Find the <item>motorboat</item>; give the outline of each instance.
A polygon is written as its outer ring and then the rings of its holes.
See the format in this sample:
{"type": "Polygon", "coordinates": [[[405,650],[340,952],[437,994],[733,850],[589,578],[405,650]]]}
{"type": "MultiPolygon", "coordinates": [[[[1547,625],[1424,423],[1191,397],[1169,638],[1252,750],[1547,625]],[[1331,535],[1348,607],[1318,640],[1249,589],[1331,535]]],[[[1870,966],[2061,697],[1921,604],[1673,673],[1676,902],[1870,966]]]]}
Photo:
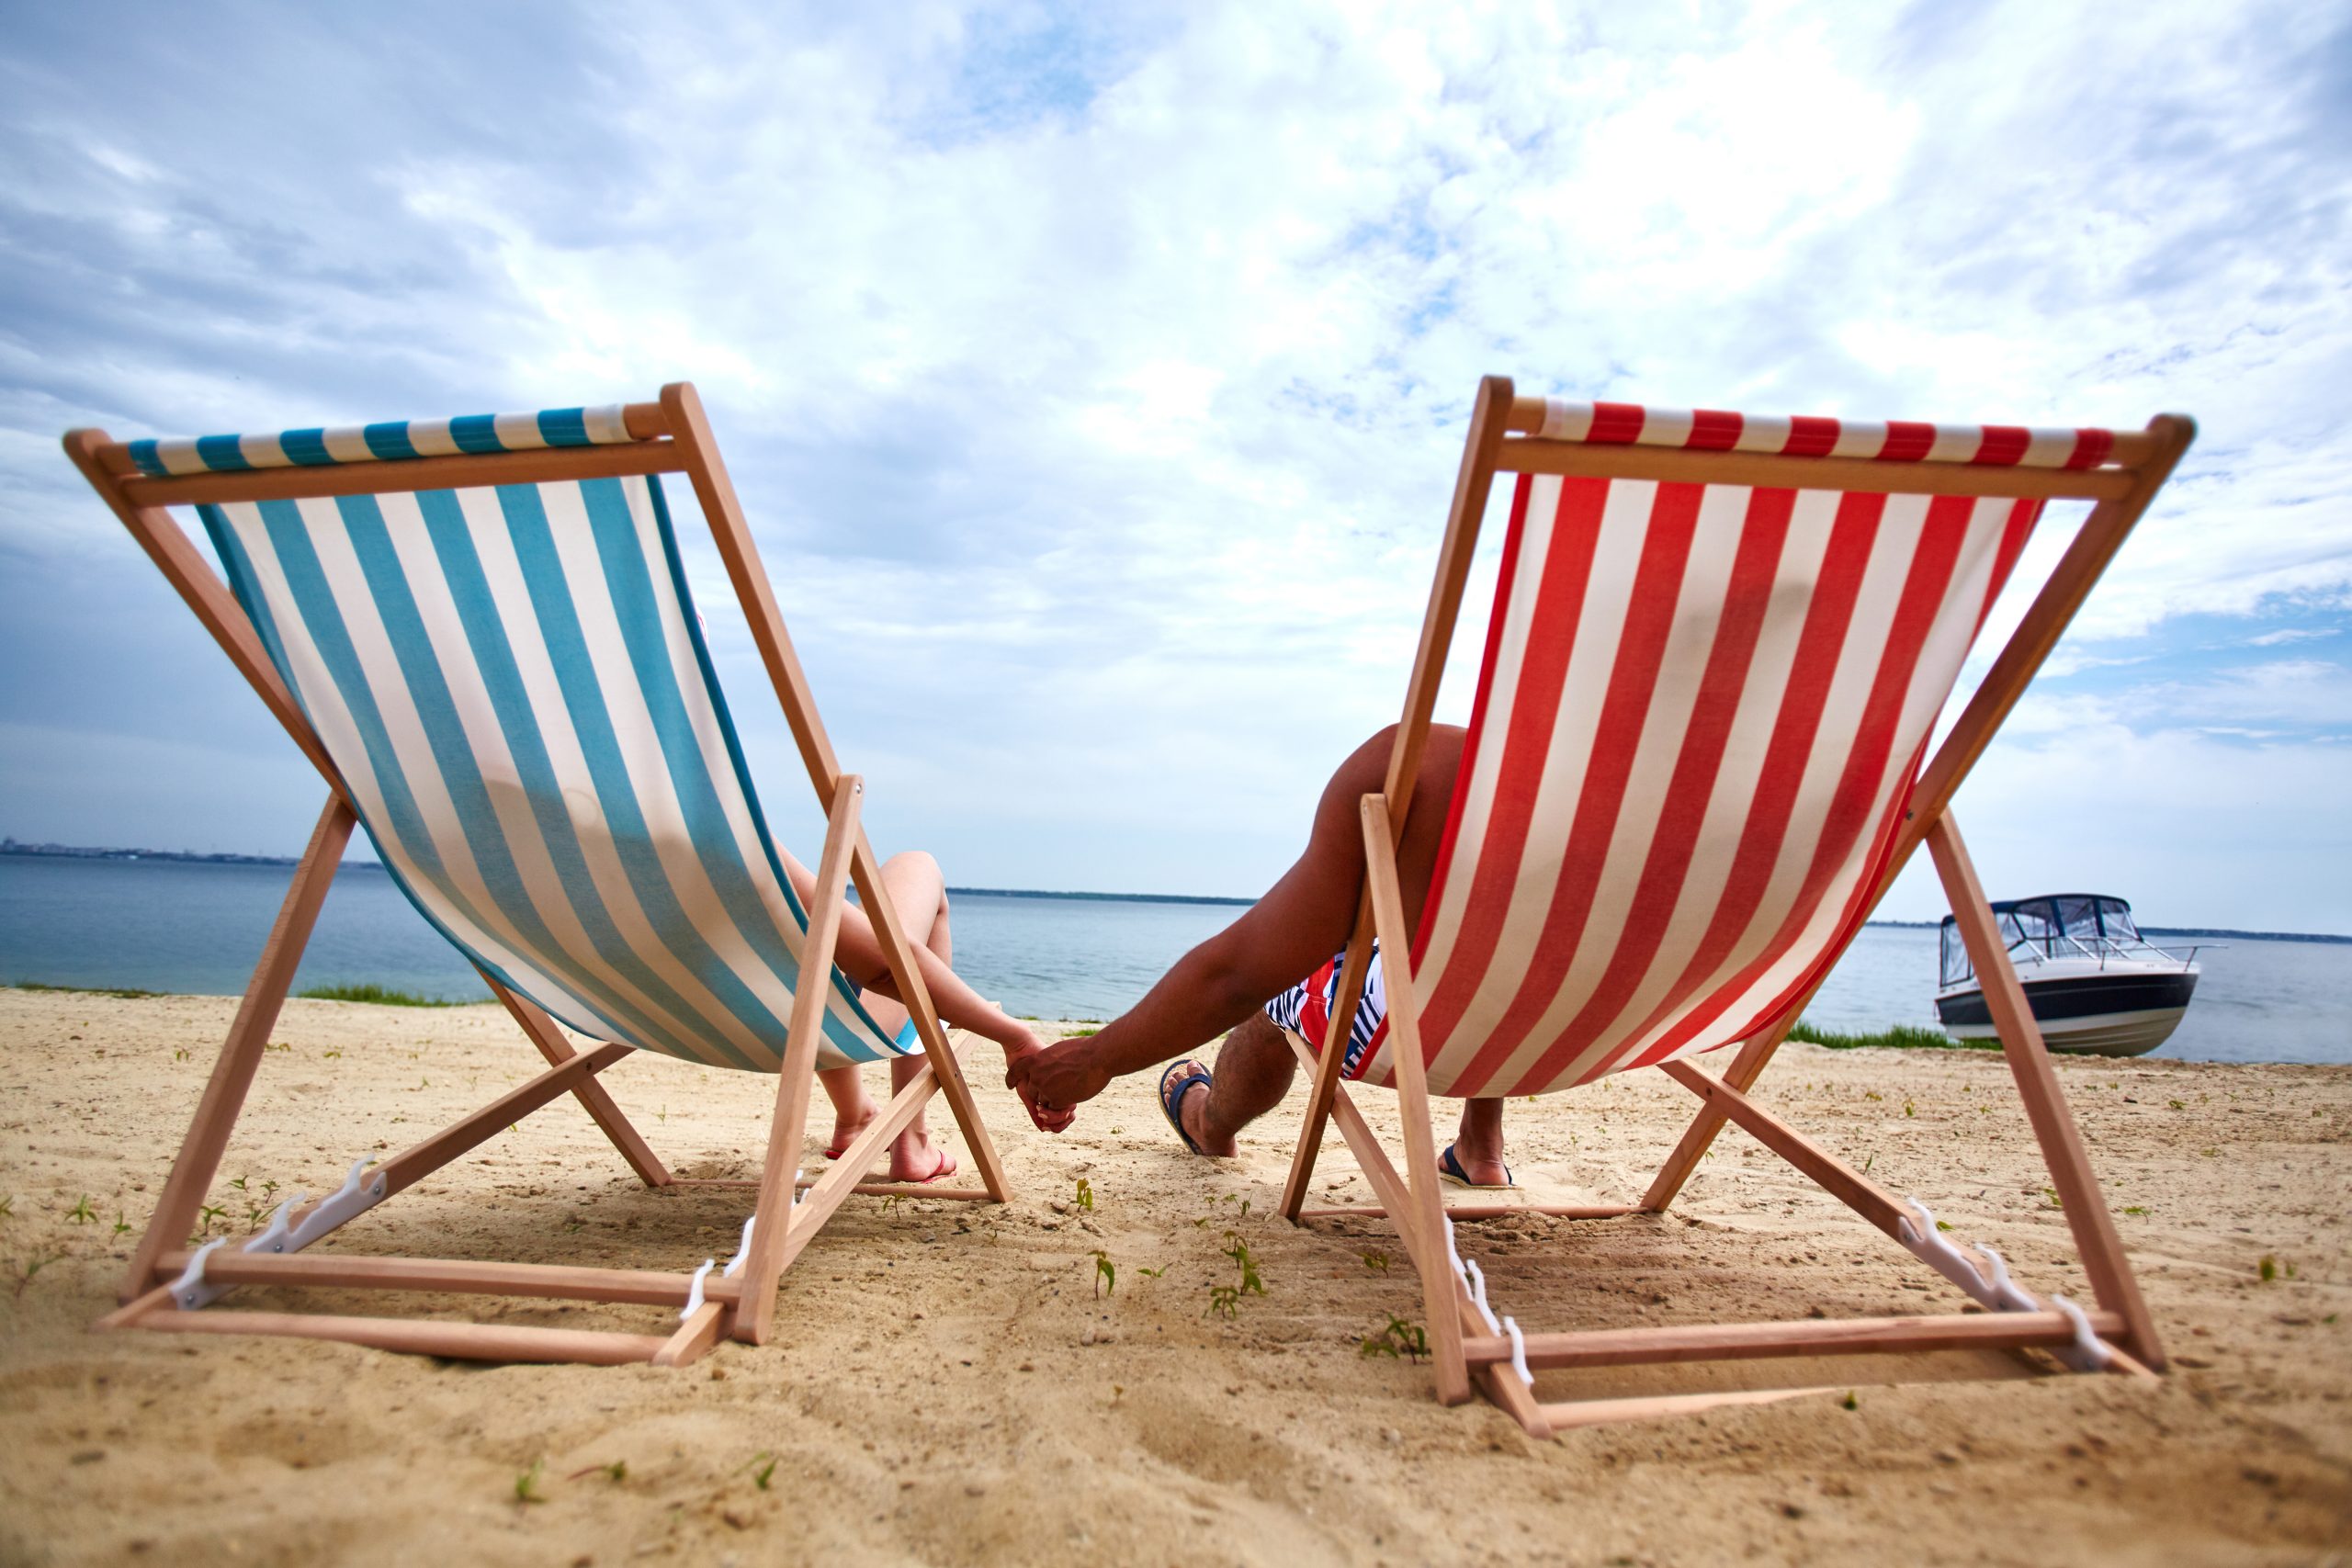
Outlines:
{"type": "MultiPolygon", "coordinates": [[[[2200,973],[2194,946],[2180,953],[2157,947],[2141,935],[2125,899],[2104,895],[2064,894],[1996,902],[1990,906],[2034,1016],[2052,1051],[2120,1057],[2145,1055],[2169,1038],[2186,1011],[2200,973]]],[[[1947,1033],[1962,1041],[1996,1039],[1997,1032],[1954,919],[1947,915],[1940,927],[1940,979],[1936,1006],[1947,1033]]]]}

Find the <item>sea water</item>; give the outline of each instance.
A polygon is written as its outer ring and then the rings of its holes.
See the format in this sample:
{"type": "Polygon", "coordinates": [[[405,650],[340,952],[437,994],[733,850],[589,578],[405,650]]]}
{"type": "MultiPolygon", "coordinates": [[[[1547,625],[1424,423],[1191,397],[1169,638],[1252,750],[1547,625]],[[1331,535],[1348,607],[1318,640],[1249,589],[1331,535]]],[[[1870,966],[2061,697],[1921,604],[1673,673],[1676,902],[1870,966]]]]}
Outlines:
{"type": "MultiPolygon", "coordinates": [[[[291,874],[288,866],[0,856],[0,980],[232,995],[243,989],[291,874]]],[[[1185,902],[1078,899],[963,893],[950,897],[956,967],[979,990],[1016,1013],[1052,1019],[1109,1019],[1131,1006],[1178,957],[1240,916],[1240,906],[1185,902]]],[[[2203,976],[2184,1023],[2156,1056],[2222,1061],[2352,1062],[2352,944],[2233,939],[2199,952],[2203,976]]],[[[339,873],[297,976],[296,988],[367,982],[447,998],[486,998],[481,979],[421,918],[379,867],[351,864],[339,873]]],[[[1811,1021],[1828,1030],[1871,1031],[1904,1023],[1933,1028],[1938,937],[1931,928],[1866,927],[1807,1012],[1811,1021]]],[[[2177,951],[2193,939],[2158,939],[2177,951]]]]}

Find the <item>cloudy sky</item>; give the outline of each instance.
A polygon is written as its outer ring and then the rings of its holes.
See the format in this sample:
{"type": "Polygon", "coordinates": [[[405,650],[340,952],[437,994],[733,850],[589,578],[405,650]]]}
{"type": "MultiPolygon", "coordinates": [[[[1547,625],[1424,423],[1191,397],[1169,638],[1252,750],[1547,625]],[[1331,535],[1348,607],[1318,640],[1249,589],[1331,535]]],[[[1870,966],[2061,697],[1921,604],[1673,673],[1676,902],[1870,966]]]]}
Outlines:
{"type": "MultiPolygon", "coordinates": [[[[310,772],[56,449],[67,426],[183,434],[620,400],[687,378],[702,389],[845,765],[865,773],[880,845],[933,847],[961,885],[1251,894],[1288,863],[1329,768],[1397,708],[1476,378],[1510,373],[1525,391],[1776,412],[2134,426],[2168,409],[2199,419],[2199,446],[1959,804],[1992,886],[2120,890],[2153,921],[2352,931],[2352,25],[2330,4],[2032,4],[1366,6],[713,6],[695,26],[642,6],[423,6],[390,28],[375,8],[231,6],[166,28],[108,6],[12,6],[0,80],[0,831],[32,840],[284,852],[299,847],[321,793],[310,772]]],[[[772,816],[811,859],[818,820],[708,551],[692,564],[772,816]]],[[[1939,915],[1940,891],[1915,868],[1886,912],[1939,915]]],[[[1473,670],[1458,660],[1441,712],[1464,717],[1473,670]]],[[[2006,615],[2055,554],[2047,527],[2006,615]]]]}

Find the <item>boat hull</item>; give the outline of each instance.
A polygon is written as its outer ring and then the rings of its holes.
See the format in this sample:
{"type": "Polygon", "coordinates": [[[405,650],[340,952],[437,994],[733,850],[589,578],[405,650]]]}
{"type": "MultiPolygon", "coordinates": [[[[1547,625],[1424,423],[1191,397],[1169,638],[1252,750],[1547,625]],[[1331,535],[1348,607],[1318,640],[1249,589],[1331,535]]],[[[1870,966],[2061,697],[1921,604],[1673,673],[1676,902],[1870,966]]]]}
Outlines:
{"type": "MultiPolygon", "coordinates": [[[[2020,982],[2047,1045],[2052,1052],[2131,1057],[2153,1051],[2175,1032],[2193,995],[2199,974],[2192,968],[2147,973],[2102,973],[2020,982]]],[[[1962,1041],[1998,1038],[1981,988],[1951,991],[1937,998],[1939,1016],[1947,1032],[1962,1041]]]]}

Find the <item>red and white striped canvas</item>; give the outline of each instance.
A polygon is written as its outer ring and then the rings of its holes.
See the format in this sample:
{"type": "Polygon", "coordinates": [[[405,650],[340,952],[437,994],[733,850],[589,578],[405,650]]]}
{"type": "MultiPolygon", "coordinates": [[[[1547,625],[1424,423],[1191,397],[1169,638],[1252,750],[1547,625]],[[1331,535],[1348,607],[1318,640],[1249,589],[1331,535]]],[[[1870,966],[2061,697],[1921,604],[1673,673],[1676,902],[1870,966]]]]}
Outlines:
{"type": "MultiPolygon", "coordinates": [[[[1867,493],[1521,474],[1517,484],[1466,750],[1413,958],[1430,1089],[1446,1095],[1538,1093],[1746,1040],[1817,981],[1861,926],[1933,726],[1976,634],[2041,513],[2040,500],[1867,493]]],[[[2103,432],[2002,432],[2000,427],[1841,426],[1836,421],[1764,421],[1590,405],[1555,405],[1544,434],[1562,438],[1784,451],[1794,429],[1808,451],[1902,459],[2093,467],[2112,442],[2103,432]]],[[[1361,1077],[1390,1082],[1394,1032],[1386,1031],[1361,1077]]]]}

